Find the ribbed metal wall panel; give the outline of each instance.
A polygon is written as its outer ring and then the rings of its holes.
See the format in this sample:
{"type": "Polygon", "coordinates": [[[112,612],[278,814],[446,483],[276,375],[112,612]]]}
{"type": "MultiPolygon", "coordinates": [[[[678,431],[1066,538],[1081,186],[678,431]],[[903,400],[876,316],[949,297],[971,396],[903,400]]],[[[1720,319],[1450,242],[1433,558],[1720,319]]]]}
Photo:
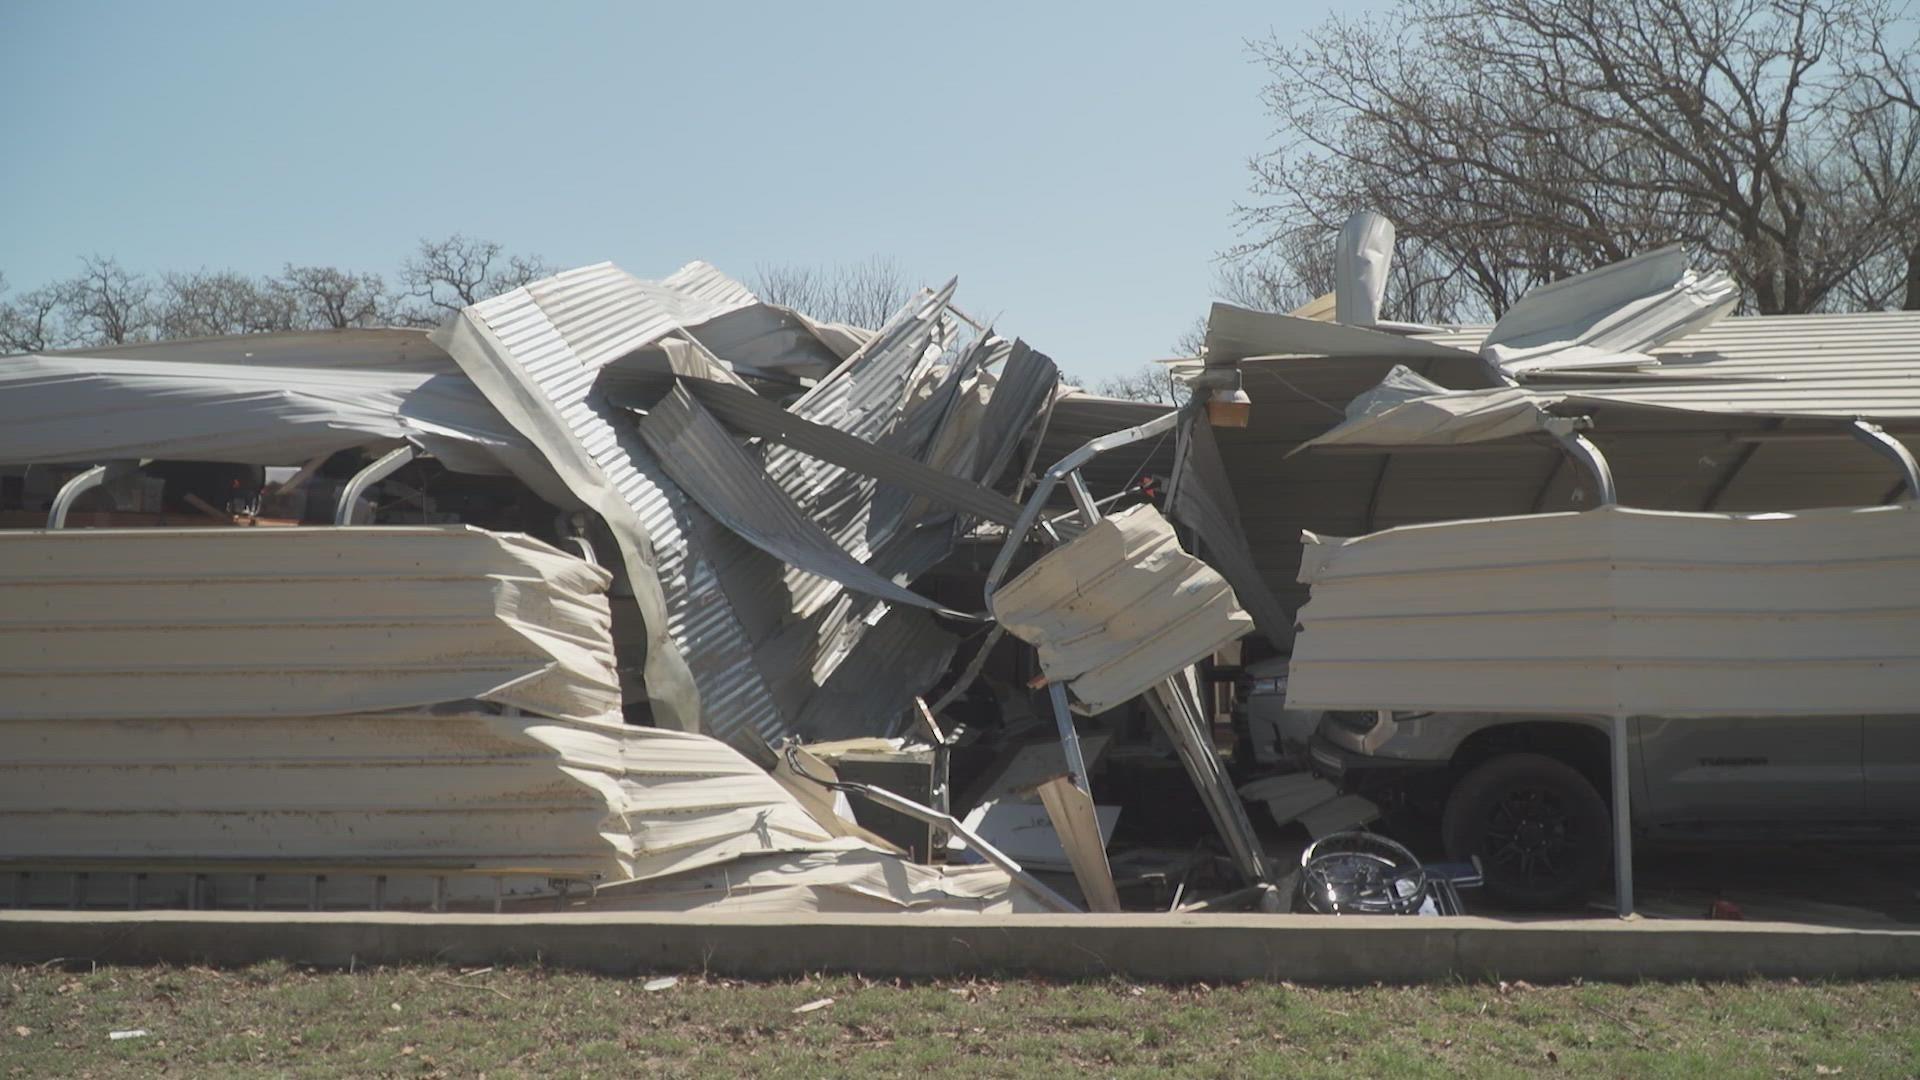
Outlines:
{"type": "MultiPolygon", "coordinates": [[[[1651,352],[1663,365],[1653,373],[1655,379],[1702,375],[1721,381],[1671,385],[1651,380],[1628,387],[1580,382],[1582,397],[1628,401],[1668,408],[1767,415],[1920,419],[1920,311],[1885,311],[1860,313],[1730,317],[1651,352]]],[[[1426,340],[1473,350],[1486,328],[1465,328],[1426,340]]],[[[1549,376],[1528,381],[1529,386],[1548,388],[1558,384],[1549,376]]]]}
{"type": "MultiPolygon", "coordinates": [[[[1732,374],[1755,382],[1621,388],[1584,381],[1578,391],[1603,403],[1593,437],[1608,456],[1625,503],[1662,510],[1758,510],[1868,504],[1888,498],[1896,478],[1891,465],[1854,443],[1765,445],[1753,452],[1729,437],[1763,429],[1765,418],[1604,408],[1606,396],[1658,402],[1671,408],[1763,406],[1787,417],[1838,410],[1897,421],[1920,413],[1920,312],[1882,312],[1843,315],[1730,317],[1654,351],[1668,373],[1732,374]]],[[[1243,384],[1254,402],[1250,427],[1215,431],[1256,564],[1273,592],[1288,609],[1305,599],[1297,580],[1301,529],[1350,536],[1391,526],[1448,519],[1591,508],[1590,481],[1555,448],[1509,443],[1442,452],[1378,454],[1287,453],[1341,423],[1347,402],[1381,382],[1395,359],[1306,357],[1250,361],[1242,365],[1243,384]]],[[[1415,371],[1453,388],[1486,387],[1472,360],[1406,360],[1415,371]]],[[[1475,351],[1487,327],[1466,327],[1424,338],[1459,350],[1475,351]]],[[[1069,441],[1049,433],[1049,453],[1069,441]]],[[[1552,388],[1554,381],[1540,378],[1526,385],[1552,388]]]]}
{"type": "MultiPolygon", "coordinates": [[[[491,900],[497,873],[507,896],[548,893],[550,876],[604,882],[661,877],[771,851],[825,851],[864,846],[834,839],[764,772],[724,744],[700,735],[442,707],[432,711],[248,717],[0,719],[0,870],[91,869],[96,882],[123,873],[199,873],[215,877],[215,895],[201,898],[202,907],[249,904],[254,874],[270,876],[268,902],[305,903],[309,875],[354,880],[349,898],[334,883],[329,903],[370,906],[371,877],[384,874],[388,906],[423,906],[431,900],[434,874],[446,875],[448,899],[455,903],[491,900]]],[[[170,903],[150,890],[145,903],[170,903]]]]}
{"type": "Polygon", "coordinates": [[[524,536],[452,527],[248,529],[133,529],[0,531],[0,719],[310,715],[404,708],[469,699],[487,700],[547,715],[585,720],[619,716],[620,698],[611,644],[606,571],[524,536]]]}
{"type": "Polygon", "coordinates": [[[1293,708],[1444,710],[1614,716],[1862,715],[1910,712],[1920,691],[1920,508],[1911,505],[1756,515],[1680,514],[1621,508],[1411,526],[1351,539],[1310,542],[1300,579],[1311,586],[1290,668],[1288,706],[1293,708]]]}

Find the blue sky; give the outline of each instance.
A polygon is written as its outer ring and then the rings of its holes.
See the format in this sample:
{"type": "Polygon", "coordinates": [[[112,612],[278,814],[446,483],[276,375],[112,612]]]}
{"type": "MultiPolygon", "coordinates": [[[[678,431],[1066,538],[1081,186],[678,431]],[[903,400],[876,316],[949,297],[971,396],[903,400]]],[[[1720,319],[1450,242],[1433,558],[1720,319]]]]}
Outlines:
{"type": "Polygon", "coordinates": [[[391,271],[419,238],[462,231],[569,266],[610,258],[646,278],[702,257],[743,278],[758,264],[850,262],[884,254],[929,283],[960,275],[960,303],[1089,377],[1159,358],[1206,307],[1215,254],[1235,240],[1231,211],[1270,128],[1257,99],[1264,72],[1246,57],[1244,38],[1305,30],[1326,11],[1247,3],[1156,5],[745,3],[707,5],[467,3],[109,3],[12,0],[0,5],[0,146],[0,269],[17,290],[74,272],[81,253],[116,254],[128,268],[276,270],[286,261],[391,271]]]}

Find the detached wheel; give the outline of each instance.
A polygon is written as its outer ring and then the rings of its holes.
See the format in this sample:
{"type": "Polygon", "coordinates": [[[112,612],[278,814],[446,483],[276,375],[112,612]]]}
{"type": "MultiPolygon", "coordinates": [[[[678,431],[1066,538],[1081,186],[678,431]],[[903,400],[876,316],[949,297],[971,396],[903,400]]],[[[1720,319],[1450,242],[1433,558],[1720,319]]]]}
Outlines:
{"type": "Polygon", "coordinates": [[[1598,791],[1579,772],[1555,759],[1535,754],[1508,754],[1480,764],[1455,786],[1442,815],[1443,840],[1450,860],[1479,856],[1485,873],[1485,896],[1499,906],[1526,909],[1562,908],[1583,899],[1605,880],[1610,864],[1611,829],[1608,808],[1598,791]]]}

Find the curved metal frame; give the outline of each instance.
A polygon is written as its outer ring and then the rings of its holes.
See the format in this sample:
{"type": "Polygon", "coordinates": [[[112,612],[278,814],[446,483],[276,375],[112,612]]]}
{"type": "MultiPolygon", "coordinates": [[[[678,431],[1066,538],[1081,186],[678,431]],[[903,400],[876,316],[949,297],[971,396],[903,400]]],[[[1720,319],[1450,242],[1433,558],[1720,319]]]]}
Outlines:
{"type": "Polygon", "coordinates": [[[138,469],[141,464],[136,461],[118,461],[93,466],[77,475],[64,484],[56,495],[50,508],[47,525],[47,529],[64,529],[69,510],[81,495],[110,481],[138,469]]]}
{"type": "Polygon", "coordinates": [[[354,507],[365,491],[375,483],[391,475],[410,462],[417,456],[417,450],[412,445],[403,445],[381,456],[358,472],[342,491],[336,505],[334,524],[341,526],[350,525],[354,507]]]}
{"type": "Polygon", "coordinates": [[[1849,429],[1854,437],[1892,462],[1901,470],[1905,480],[1906,494],[1903,501],[1911,502],[1920,501],[1920,464],[1905,444],[1888,433],[1878,425],[1864,420],[1857,419],[1851,422],[1849,429]]]}

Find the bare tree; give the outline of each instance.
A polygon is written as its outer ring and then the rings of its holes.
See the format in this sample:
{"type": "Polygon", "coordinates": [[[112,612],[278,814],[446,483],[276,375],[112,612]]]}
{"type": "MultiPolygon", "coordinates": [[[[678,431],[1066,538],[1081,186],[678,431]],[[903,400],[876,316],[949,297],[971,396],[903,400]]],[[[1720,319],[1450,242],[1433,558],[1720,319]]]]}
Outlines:
{"type": "Polygon", "coordinates": [[[1105,377],[1086,387],[1093,392],[1106,397],[1168,405],[1178,405],[1185,402],[1189,392],[1187,387],[1174,378],[1170,368],[1160,363],[1148,363],[1132,371],[1105,377]]]}
{"type": "MultiPolygon", "coordinates": [[[[62,316],[63,300],[58,287],[43,286],[0,301],[0,353],[41,352],[62,347],[66,342],[67,336],[62,316]]],[[[4,276],[0,274],[0,293],[7,291],[4,276]]]]}
{"type": "Polygon", "coordinates": [[[457,233],[441,241],[421,240],[415,254],[402,264],[401,282],[407,296],[419,302],[420,306],[405,314],[410,322],[433,324],[469,305],[506,292],[552,274],[555,270],[540,257],[506,253],[499,243],[469,238],[457,233]]]}
{"type": "Polygon", "coordinates": [[[162,275],[153,314],[157,335],[163,339],[217,336],[291,330],[298,324],[298,310],[294,298],[281,284],[270,279],[255,279],[233,271],[168,272],[162,275]]]}
{"type": "Polygon", "coordinates": [[[340,270],[334,267],[287,265],[277,283],[291,297],[302,325],[313,328],[340,329],[381,325],[391,317],[392,304],[381,275],[340,270]]]}
{"type": "Polygon", "coordinates": [[[1400,240],[1388,311],[1401,317],[1436,322],[1435,311],[1498,316],[1530,287],[1679,239],[1705,249],[1737,275],[1751,308],[1763,313],[1807,311],[1875,290],[1852,280],[1915,249],[1913,149],[1898,138],[1912,126],[1915,44],[1885,0],[1401,0],[1392,11],[1374,18],[1333,18],[1295,48],[1272,38],[1250,45],[1273,76],[1263,97],[1279,124],[1279,145],[1253,161],[1255,201],[1238,209],[1248,239],[1233,255],[1294,266],[1300,246],[1329,235],[1353,209],[1374,209],[1395,220],[1400,240]],[[1888,135],[1872,182],[1856,150],[1873,131],[1888,135]]]}
{"type": "Polygon", "coordinates": [[[144,275],[130,273],[121,267],[116,259],[96,255],[82,258],[83,269],[79,275],[57,286],[66,321],[81,345],[119,344],[146,339],[153,332],[152,285],[144,275]]]}
{"type": "Polygon", "coordinates": [[[894,259],[876,256],[860,263],[822,267],[788,264],[756,268],[751,285],[753,292],[764,302],[794,309],[814,319],[876,329],[908,302],[916,289],[894,259]]]}

